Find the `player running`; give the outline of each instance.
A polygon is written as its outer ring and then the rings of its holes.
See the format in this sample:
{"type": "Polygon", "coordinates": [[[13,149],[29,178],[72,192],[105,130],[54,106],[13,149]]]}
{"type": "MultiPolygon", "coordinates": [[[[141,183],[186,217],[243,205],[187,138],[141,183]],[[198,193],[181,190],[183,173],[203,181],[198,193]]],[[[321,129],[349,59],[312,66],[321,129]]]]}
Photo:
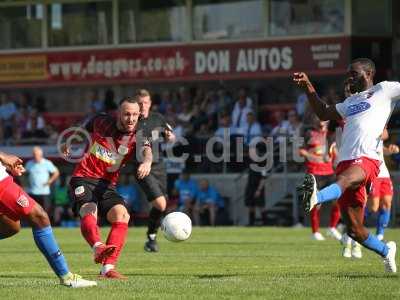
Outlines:
{"type": "Polygon", "coordinates": [[[22,160],[18,157],[0,152],[0,239],[4,239],[12,236],[19,232],[21,219],[25,221],[31,226],[34,240],[38,248],[45,257],[55,274],[59,277],[61,285],[67,286],[73,288],[91,287],[97,285],[95,281],[90,281],[83,279],[79,275],[71,273],[64,257],[53,234],[48,215],[39,204],[34,201],[21,187],[14,182],[12,177],[7,173],[7,169],[13,176],[21,176],[25,171],[22,165],[22,160]]]}
{"type": "Polygon", "coordinates": [[[316,182],[314,176],[310,174],[306,174],[303,184],[299,189],[299,195],[302,200],[306,211],[310,211],[315,205],[334,200],[339,199],[342,215],[347,226],[347,234],[368,249],[382,256],[386,272],[396,273],[397,269],[395,260],[396,248],[396,243],[392,241],[385,244],[370,233],[363,225],[364,215],[364,209],[366,202],[366,190],[378,175],[380,162],[379,147],[383,130],[394,108],[396,101],[400,99],[400,82],[383,82],[373,85],[373,79],[376,71],[374,63],[370,60],[365,58],[359,58],[351,62],[348,69],[347,78],[352,95],[343,102],[335,105],[327,105],[320,100],[316,91],[305,73],[294,73],[294,80],[306,93],[311,107],[321,120],[337,120],[344,119],[345,123],[339,150],[338,165],[336,171],[337,181],[317,192],[316,182]]]}
{"type": "Polygon", "coordinates": [[[158,113],[150,111],[152,103],[150,94],[146,89],[142,89],[137,92],[142,106],[141,117],[138,124],[138,133],[151,142],[156,144],[158,152],[158,156],[154,160],[151,167],[151,171],[149,175],[143,178],[137,178],[137,182],[146,195],[148,200],[152,206],[149,215],[147,234],[147,240],[144,246],[144,250],[148,252],[159,252],[159,247],[156,241],[156,237],[159,226],[160,228],[161,219],[166,209],[167,203],[167,176],[165,166],[163,162],[162,152],[160,148],[162,140],[168,143],[173,143],[175,140],[171,125],[167,124],[163,116],[158,113]]]}
{"type": "MultiPolygon", "coordinates": [[[[307,132],[306,143],[306,147],[301,149],[300,150],[300,155],[306,159],[306,173],[313,174],[316,179],[318,190],[334,182],[334,176],[333,161],[336,151],[335,145],[333,144],[328,148],[327,134],[328,130],[328,122],[324,121],[321,121],[315,116],[312,123],[313,128],[307,132]]],[[[340,219],[340,210],[338,205],[336,202],[332,204],[330,217],[330,221],[328,230],[328,234],[340,241],[342,236],[336,227],[340,219]]],[[[320,211],[321,205],[316,205],[311,211],[310,218],[311,216],[312,238],[315,240],[321,241],[326,240],[319,230],[320,220],[320,211]]]]}
{"type": "MultiPolygon", "coordinates": [[[[399,146],[392,144],[387,147],[382,145],[382,150],[380,152],[382,163],[380,166],[379,173],[378,177],[375,179],[372,185],[372,189],[365,212],[366,219],[372,213],[378,212],[377,222],[376,227],[376,235],[379,240],[383,240],[384,236],[384,229],[388,226],[390,219],[390,215],[391,205],[393,197],[393,187],[389,172],[384,160],[384,155],[389,155],[394,154],[399,152],[399,146]]],[[[382,140],[386,140],[388,137],[388,133],[386,128],[382,136],[382,140]]]]}
{"type": "MultiPolygon", "coordinates": [[[[90,133],[91,141],[88,152],[80,163],[75,167],[70,183],[70,187],[76,210],[81,218],[81,232],[83,236],[94,251],[94,261],[102,264],[100,276],[104,278],[117,279],[127,279],[114,269],[125,242],[130,217],[123,199],[116,191],[116,184],[120,174],[120,170],[127,161],[131,159],[137,147],[136,136],[137,121],[140,115],[139,97],[123,98],[119,105],[116,117],[102,114],[94,117],[86,124],[85,129],[90,133]],[[112,225],[106,243],[102,242],[97,222],[98,212],[112,225]]],[[[152,159],[151,148],[148,143],[140,145],[139,149],[143,155],[143,161],[138,167],[137,172],[139,179],[149,175],[152,159]]],[[[68,148],[64,153],[68,155],[68,148]]]]}

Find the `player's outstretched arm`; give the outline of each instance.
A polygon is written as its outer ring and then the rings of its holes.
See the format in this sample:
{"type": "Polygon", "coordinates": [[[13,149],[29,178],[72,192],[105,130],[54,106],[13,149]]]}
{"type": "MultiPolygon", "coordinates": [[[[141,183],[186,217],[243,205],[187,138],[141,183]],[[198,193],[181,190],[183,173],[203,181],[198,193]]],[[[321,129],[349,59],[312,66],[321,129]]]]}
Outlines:
{"type": "Polygon", "coordinates": [[[294,73],[293,80],[306,94],[308,98],[310,105],[320,120],[338,120],[343,119],[337,111],[334,105],[328,105],[322,101],[320,99],[314,87],[310,81],[307,75],[303,72],[297,72],[299,73],[294,73]]]}

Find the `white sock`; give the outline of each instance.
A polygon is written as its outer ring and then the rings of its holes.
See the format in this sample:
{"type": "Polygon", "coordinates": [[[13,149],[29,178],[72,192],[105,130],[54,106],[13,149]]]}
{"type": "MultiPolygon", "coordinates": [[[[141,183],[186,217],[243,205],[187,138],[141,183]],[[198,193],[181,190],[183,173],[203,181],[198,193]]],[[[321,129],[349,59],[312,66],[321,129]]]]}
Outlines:
{"type": "Polygon", "coordinates": [[[101,273],[103,275],[107,273],[109,271],[113,269],[114,269],[114,265],[110,264],[106,264],[102,266],[101,273]]]}
{"type": "Polygon", "coordinates": [[[156,234],[149,234],[148,236],[150,240],[155,240],[156,238],[156,234]]]}
{"type": "Polygon", "coordinates": [[[92,250],[95,251],[95,249],[99,246],[104,244],[101,242],[97,242],[93,245],[92,250]]]}
{"type": "Polygon", "coordinates": [[[346,246],[350,246],[352,242],[352,239],[345,233],[343,236],[343,244],[346,246]]]}

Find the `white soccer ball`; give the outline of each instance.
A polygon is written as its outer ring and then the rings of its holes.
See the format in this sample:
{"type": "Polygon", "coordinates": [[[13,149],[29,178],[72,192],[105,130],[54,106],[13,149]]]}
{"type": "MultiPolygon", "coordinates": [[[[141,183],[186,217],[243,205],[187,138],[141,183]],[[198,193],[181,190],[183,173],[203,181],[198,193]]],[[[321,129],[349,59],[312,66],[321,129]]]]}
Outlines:
{"type": "Polygon", "coordinates": [[[166,239],[173,242],[179,242],[187,240],[190,237],[192,229],[192,224],[191,220],[185,213],[179,212],[174,212],[168,214],[163,220],[161,225],[161,229],[166,239]]]}

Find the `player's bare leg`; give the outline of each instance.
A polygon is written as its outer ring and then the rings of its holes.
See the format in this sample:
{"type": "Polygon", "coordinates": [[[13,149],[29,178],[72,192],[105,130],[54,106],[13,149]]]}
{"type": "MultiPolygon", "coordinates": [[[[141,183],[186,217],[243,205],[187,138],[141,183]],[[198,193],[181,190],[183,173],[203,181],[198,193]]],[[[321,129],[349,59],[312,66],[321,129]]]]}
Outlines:
{"type": "Polygon", "coordinates": [[[4,215],[0,215],[0,239],[5,239],[10,237],[16,234],[20,231],[21,228],[20,221],[15,221],[11,219],[4,215]]]}
{"type": "Polygon", "coordinates": [[[157,243],[156,238],[157,232],[161,224],[161,219],[165,212],[167,204],[166,198],[164,196],[160,196],[151,202],[152,206],[149,214],[149,218],[147,234],[147,240],[144,246],[144,250],[148,252],[159,252],[159,247],[157,243]]]}
{"type": "Polygon", "coordinates": [[[62,285],[74,288],[88,287],[97,286],[96,282],[83,279],[79,275],[71,273],[63,254],[62,254],[53,234],[48,215],[39,204],[35,204],[30,213],[25,219],[31,226],[35,242],[39,249],[46,258],[49,264],[55,273],[60,279],[62,285]]]}
{"type": "Polygon", "coordinates": [[[97,224],[97,205],[93,202],[82,204],[79,212],[81,217],[81,232],[83,236],[93,250],[95,263],[101,263],[115,251],[116,247],[115,245],[107,245],[101,241],[100,230],[97,224]]]}
{"type": "Polygon", "coordinates": [[[342,215],[345,221],[347,228],[347,233],[351,238],[359,243],[368,249],[380,255],[383,259],[384,264],[386,272],[392,273],[396,273],[397,269],[395,260],[396,250],[396,243],[392,242],[384,243],[368,232],[368,231],[364,226],[364,209],[359,206],[350,206],[342,209],[342,215]]]}
{"type": "Polygon", "coordinates": [[[115,251],[108,257],[103,261],[103,266],[101,272],[101,277],[104,278],[115,279],[119,279],[123,280],[127,278],[115,270],[115,266],[118,260],[120,254],[125,243],[128,230],[128,225],[130,216],[125,206],[118,204],[110,209],[107,213],[107,219],[111,225],[111,229],[108,236],[107,241],[107,245],[115,245],[116,247],[115,251]]]}

